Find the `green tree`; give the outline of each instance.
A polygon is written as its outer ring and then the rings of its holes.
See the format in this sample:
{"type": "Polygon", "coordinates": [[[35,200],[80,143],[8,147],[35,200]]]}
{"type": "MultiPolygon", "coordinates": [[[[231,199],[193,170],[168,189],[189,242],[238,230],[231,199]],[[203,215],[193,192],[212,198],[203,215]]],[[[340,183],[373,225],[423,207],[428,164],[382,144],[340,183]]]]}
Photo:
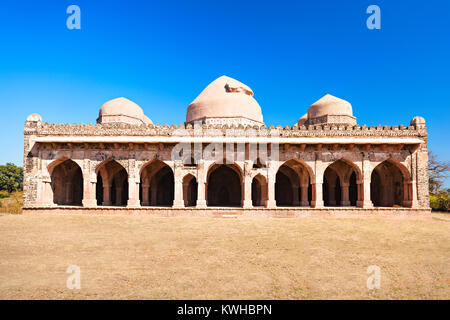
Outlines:
{"type": "Polygon", "coordinates": [[[5,165],[0,165],[0,191],[6,191],[10,193],[16,191],[21,191],[23,188],[23,168],[17,166],[12,163],[8,163],[5,165]]]}

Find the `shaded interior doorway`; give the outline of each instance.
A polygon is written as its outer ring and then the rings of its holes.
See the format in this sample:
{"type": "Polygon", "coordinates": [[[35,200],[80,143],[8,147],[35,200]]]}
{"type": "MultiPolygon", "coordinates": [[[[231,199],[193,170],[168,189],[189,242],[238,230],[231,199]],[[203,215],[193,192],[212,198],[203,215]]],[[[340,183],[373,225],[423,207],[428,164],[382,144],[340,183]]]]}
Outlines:
{"type": "Polygon", "coordinates": [[[210,170],[207,186],[207,206],[240,207],[242,204],[242,192],[241,179],[236,168],[231,168],[235,165],[214,165],[210,170]]]}
{"type": "Polygon", "coordinates": [[[276,175],[275,192],[276,206],[293,206],[293,192],[298,192],[298,190],[295,190],[288,176],[279,170],[276,175]]]}
{"type": "Polygon", "coordinates": [[[410,188],[410,184],[406,183],[405,175],[407,175],[405,168],[405,173],[392,161],[386,160],[374,168],[371,177],[371,200],[374,206],[383,207],[408,206],[411,201],[411,194],[412,190],[407,190],[410,188]]]}
{"type": "Polygon", "coordinates": [[[328,167],[324,174],[324,178],[322,188],[323,186],[323,200],[325,206],[339,206],[341,203],[341,188],[340,179],[336,172],[332,168],[328,167]]]}
{"type": "Polygon", "coordinates": [[[267,194],[268,190],[266,179],[261,175],[259,174],[253,178],[252,183],[252,205],[258,207],[265,206],[268,196],[267,194]]]}
{"type": "Polygon", "coordinates": [[[98,206],[126,206],[128,201],[128,174],[124,167],[120,165],[117,161],[111,159],[104,162],[99,168],[97,172],[96,197],[98,206]]]}
{"type": "Polygon", "coordinates": [[[306,165],[296,160],[289,160],[282,165],[277,172],[275,186],[275,198],[277,206],[310,206],[313,196],[310,175],[306,166],[306,165]]]}
{"type": "Polygon", "coordinates": [[[356,172],[353,171],[350,177],[349,186],[349,198],[350,204],[351,206],[355,206],[357,205],[358,197],[358,192],[357,179],[356,172]]]}
{"type": "Polygon", "coordinates": [[[156,159],[145,165],[141,172],[140,197],[142,206],[173,206],[174,196],[174,177],[172,169],[162,161],[158,159],[156,159]]]}
{"type": "Polygon", "coordinates": [[[83,178],[81,169],[77,163],[69,159],[67,159],[54,166],[51,175],[51,186],[53,193],[53,203],[59,205],[66,205],[81,206],[83,197],[83,178]]]}
{"type": "Polygon", "coordinates": [[[358,186],[358,170],[356,165],[349,161],[344,159],[339,159],[328,166],[324,173],[322,188],[324,205],[327,206],[356,206],[360,197],[359,192],[360,188],[358,186]]]}
{"type": "Polygon", "coordinates": [[[184,204],[187,208],[188,207],[196,206],[197,202],[198,183],[196,179],[193,175],[189,174],[183,178],[183,194],[184,204]]]}

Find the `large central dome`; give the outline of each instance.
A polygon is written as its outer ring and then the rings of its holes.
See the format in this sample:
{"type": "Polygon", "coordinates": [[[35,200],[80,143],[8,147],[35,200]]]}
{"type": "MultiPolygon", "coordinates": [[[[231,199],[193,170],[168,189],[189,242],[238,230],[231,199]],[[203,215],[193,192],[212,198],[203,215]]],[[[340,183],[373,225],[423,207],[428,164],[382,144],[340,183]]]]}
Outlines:
{"type": "Polygon", "coordinates": [[[221,76],[206,87],[194,101],[189,105],[186,118],[187,123],[198,121],[209,124],[232,124],[255,125],[263,125],[263,118],[260,106],[253,97],[253,91],[246,85],[234,79],[225,76],[221,76]]]}

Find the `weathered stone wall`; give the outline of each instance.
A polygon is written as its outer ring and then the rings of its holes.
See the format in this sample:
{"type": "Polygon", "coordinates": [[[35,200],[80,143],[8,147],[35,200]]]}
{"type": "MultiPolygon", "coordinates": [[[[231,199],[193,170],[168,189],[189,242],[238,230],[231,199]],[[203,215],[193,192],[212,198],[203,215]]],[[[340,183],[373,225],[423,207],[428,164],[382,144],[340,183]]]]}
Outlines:
{"type": "Polygon", "coordinates": [[[51,170],[60,160],[71,159],[81,167],[84,181],[84,196],[83,205],[87,207],[96,207],[95,188],[98,166],[112,158],[127,170],[129,182],[129,207],[139,207],[139,187],[141,170],[151,160],[158,159],[164,162],[173,170],[175,178],[175,196],[174,207],[183,207],[183,178],[190,173],[198,181],[198,196],[197,207],[206,208],[205,193],[209,168],[215,164],[215,159],[204,159],[201,154],[205,149],[205,144],[196,158],[199,164],[195,167],[186,166],[180,161],[174,161],[172,154],[175,143],[129,143],[124,141],[115,143],[85,142],[35,142],[41,137],[123,137],[144,136],[158,137],[189,136],[194,143],[196,137],[257,137],[275,137],[288,138],[305,137],[342,139],[342,143],[327,143],[301,144],[293,144],[271,145],[268,159],[264,159],[267,167],[253,168],[255,158],[250,157],[248,143],[244,148],[234,152],[235,165],[240,169],[243,187],[243,208],[251,208],[251,181],[257,174],[266,180],[268,197],[265,201],[268,209],[276,207],[274,196],[274,186],[277,172],[282,164],[295,158],[309,172],[314,195],[311,206],[315,208],[323,208],[322,193],[323,174],[328,166],[341,159],[347,163],[357,172],[359,189],[358,207],[371,209],[370,192],[370,180],[373,169],[388,158],[406,172],[411,186],[411,208],[429,210],[427,163],[427,134],[425,126],[407,126],[382,127],[322,125],[284,127],[251,127],[218,125],[186,126],[109,124],[87,125],[70,125],[44,124],[39,121],[27,121],[25,125],[24,140],[24,207],[52,206],[51,170]],[[423,142],[418,145],[397,143],[393,144],[386,143],[382,144],[358,143],[358,139],[363,139],[368,137],[384,139],[405,138],[418,138],[423,142]]]}

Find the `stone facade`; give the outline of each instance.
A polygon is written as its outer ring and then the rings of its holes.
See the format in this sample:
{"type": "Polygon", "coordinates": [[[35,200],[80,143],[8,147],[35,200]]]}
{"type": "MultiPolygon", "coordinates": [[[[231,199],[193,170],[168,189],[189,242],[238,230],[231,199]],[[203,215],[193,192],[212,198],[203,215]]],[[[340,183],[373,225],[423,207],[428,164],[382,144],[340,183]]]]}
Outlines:
{"type": "Polygon", "coordinates": [[[428,160],[426,123],[422,117],[414,117],[409,126],[371,127],[357,125],[350,103],[328,94],[310,106],[307,113],[292,127],[264,126],[262,111],[249,87],[234,79],[223,76],[210,83],[188,107],[185,125],[154,125],[137,104],[123,97],[108,101],[101,107],[96,125],[63,125],[43,123],[39,114],[30,115],[25,123],[24,140],[24,212],[54,211],[59,212],[121,213],[137,212],[170,215],[203,215],[232,212],[242,215],[281,216],[340,213],[346,212],[360,215],[408,213],[417,214],[430,212],[429,203],[427,165],[428,160]]]}
{"type": "Polygon", "coordinates": [[[46,210],[101,213],[124,212],[162,213],[166,215],[205,215],[228,211],[248,215],[279,215],[294,216],[304,214],[343,212],[344,207],[355,214],[418,213],[429,213],[427,133],[425,123],[421,117],[413,119],[410,126],[372,127],[344,124],[328,124],[286,127],[206,124],[198,125],[167,125],[112,123],[92,125],[63,125],[43,123],[39,116],[33,115],[26,120],[24,135],[24,212],[46,210]],[[180,145],[182,152],[177,151],[180,145]]]}

